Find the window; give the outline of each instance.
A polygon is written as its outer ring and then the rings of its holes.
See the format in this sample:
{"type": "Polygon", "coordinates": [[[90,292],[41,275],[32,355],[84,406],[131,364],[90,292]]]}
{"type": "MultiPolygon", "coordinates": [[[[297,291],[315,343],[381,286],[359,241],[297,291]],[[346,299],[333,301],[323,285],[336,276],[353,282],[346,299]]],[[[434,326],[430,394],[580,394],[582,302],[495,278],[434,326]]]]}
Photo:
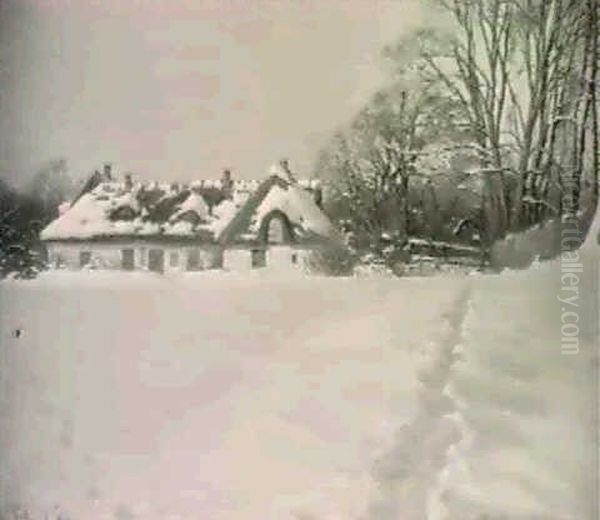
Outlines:
{"type": "Polygon", "coordinates": [[[126,221],[130,221],[135,219],[137,215],[135,211],[132,207],[128,206],[121,206],[112,211],[110,215],[111,220],[115,221],[121,220],[126,221]]]}
{"type": "Polygon", "coordinates": [[[139,250],[139,262],[141,266],[146,267],[147,265],[147,252],[145,247],[141,247],[139,250]]]}
{"type": "Polygon", "coordinates": [[[284,237],[284,227],[282,219],[278,217],[275,217],[270,220],[268,228],[268,243],[273,244],[281,244],[285,242],[284,237]]]}
{"type": "Polygon", "coordinates": [[[181,214],[178,218],[178,220],[190,223],[192,226],[196,226],[202,222],[202,219],[200,215],[194,210],[189,210],[181,214]]]}
{"type": "Polygon", "coordinates": [[[80,267],[84,267],[90,265],[91,263],[91,252],[87,251],[80,251],[79,257],[79,261],[80,267]]]}
{"type": "Polygon", "coordinates": [[[127,270],[133,270],[135,265],[134,260],[134,250],[132,249],[122,249],[122,269],[127,270]]]}
{"type": "Polygon", "coordinates": [[[179,255],[177,251],[171,251],[169,255],[169,264],[171,267],[175,267],[178,265],[179,261],[179,255]]]}

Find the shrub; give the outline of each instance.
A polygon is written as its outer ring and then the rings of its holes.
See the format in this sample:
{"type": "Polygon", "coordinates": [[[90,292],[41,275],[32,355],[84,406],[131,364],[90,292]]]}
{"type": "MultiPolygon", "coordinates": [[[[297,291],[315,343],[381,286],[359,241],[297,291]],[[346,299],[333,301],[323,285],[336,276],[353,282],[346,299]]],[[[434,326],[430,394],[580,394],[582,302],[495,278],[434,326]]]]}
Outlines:
{"type": "Polygon", "coordinates": [[[306,264],[308,272],[315,274],[319,274],[329,276],[346,276],[351,275],[356,264],[357,259],[348,248],[340,245],[330,246],[311,252],[307,260],[306,264]]]}

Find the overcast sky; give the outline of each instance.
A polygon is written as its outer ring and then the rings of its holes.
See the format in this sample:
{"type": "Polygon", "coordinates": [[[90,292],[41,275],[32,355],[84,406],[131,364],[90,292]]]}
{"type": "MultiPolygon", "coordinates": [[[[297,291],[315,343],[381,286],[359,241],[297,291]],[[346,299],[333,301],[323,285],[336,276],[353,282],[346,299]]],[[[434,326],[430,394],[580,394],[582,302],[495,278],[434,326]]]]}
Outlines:
{"type": "Polygon", "coordinates": [[[300,176],[310,176],[315,155],[331,133],[350,118],[386,79],[381,49],[422,20],[423,14],[407,0],[190,0],[186,1],[130,0],[3,0],[0,4],[0,172],[12,181],[24,181],[47,159],[65,157],[74,173],[84,174],[108,161],[148,179],[218,178],[223,167],[231,167],[237,177],[260,178],[272,162],[286,155],[300,176]]]}

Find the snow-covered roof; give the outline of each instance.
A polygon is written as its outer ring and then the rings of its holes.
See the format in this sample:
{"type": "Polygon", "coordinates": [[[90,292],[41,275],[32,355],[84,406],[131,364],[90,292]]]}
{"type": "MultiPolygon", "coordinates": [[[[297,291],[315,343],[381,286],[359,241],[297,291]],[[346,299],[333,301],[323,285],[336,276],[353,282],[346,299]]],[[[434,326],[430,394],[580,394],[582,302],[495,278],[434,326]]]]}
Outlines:
{"type": "Polygon", "coordinates": [[[293,241],[298,243],[322,240],[339,240],[340,236],[330,220],[316,203],[311,194],[299,183],[278,175],[272,175],[264,181],[252,195],[241,209],[223,230],[219,237],[219,241],[223,244],[252,241],[264,241],[265,237],[261,235],[266,217],[275,212],[279,212],[285,215],[292,229],[293,241]]]}
{"type": "Polygon", "coordinates": [[[202,195],[193,191],[189,195],[179,206],[176,212],[174,212],[170,219],[171,222],[175,222],[182,216],[190,212],[194,213],[200,218],[205,220],[209,219],[210,211],[208,205],[202,196],[202,195]]]}
{"type": "Polygon", "coordinates": [[[250,239],[257,239],[262,219],[270,212],[277,209],[283,212],[294,227],[295,235],[300,238],[311,236],[332,236],[335,232],[333,225],[313,200],[312,196],[307,189],[314,189],[318,186],[313,181],[292,182],[273,175],[261,183],[257,181],[235,181],[228,198],[220,189],[220,181],[197,181],[188,186],[155,183],[137,184],[104,180],[80,196],[72,205],[42,231],[41,238],[48,241],[102,239],[121,237],[142,238],[162,237],[187,239],[223,243],[238,239],[241,234],[250,239]]]}
{"type": "Polygon", "coordinates": [[[123,236],[136,236],[145,237],[161,235],[170,237],[214,239],[213,226],[218,227],[215,221],[223,217],[210,214],[209,206],[202,195],[188,188],[182,188],[172,185],[154,183],[146,186],[138,184],[133,186],[128,186],[124,183],[104,181],[90,191],[80,196],[73,205],[45,228],[40,235],[43,240],[72,240],[93,239],[123,236]]]}

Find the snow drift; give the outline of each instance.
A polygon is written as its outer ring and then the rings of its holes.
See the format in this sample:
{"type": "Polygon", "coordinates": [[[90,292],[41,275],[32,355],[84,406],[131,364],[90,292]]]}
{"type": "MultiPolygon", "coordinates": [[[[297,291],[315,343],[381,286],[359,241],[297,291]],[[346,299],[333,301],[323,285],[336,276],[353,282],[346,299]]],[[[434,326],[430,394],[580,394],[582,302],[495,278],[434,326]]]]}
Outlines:
{"type": "Polygon", "coordinates": [[[73,518],[140,518],[375,520],[586,519],[595,517],[597,442],[593,411],[596,407],[597,275],[598,247],[585,243],[579,296],[579,349],[571,356],[561,351],[561,260],[525,272],[463,278],[397,279],[294,279],[207,273],[160,277],[142,273],[51,273],[31,282],[13,282],[0,284],[0,358],[2,393],[0,507],[22,504],[37,518],[57,506],[73,518]]]}
{"type": "Polygon", "coordinates": [[[438,327],[438,317],[453,299],[453,281],[432,285],[416,280],[408,284],[415,297],[407,299],[397,282],[313,279],[288,280],[200,274],[169,278],[133,273],[130,277],[106,273],[52,273],[28,284],[4,283],[0,291],[4,409],[1,418],[3,474],[0,501],[5,507],[14,502],[26,505],[32,512],[51,511],[56,503],[73,518],[190,518],[217,519],[294,518],[313,515],[325,518],[350,518],[366,507],[374,482],[370,475],[372,465],[387,444],[394,430],[415,411],[418,367],[428,357],[427,336],[438,327]],[[397,326],[401,316],[411,316],[409,324],[397,326]]]}

